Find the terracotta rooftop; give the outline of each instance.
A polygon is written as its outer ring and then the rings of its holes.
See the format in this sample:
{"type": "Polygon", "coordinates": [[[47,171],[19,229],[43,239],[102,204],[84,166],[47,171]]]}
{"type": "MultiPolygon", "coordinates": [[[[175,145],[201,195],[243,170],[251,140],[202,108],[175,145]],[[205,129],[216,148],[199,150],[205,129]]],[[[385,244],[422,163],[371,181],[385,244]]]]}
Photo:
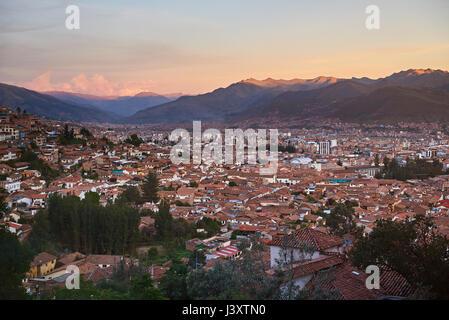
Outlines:
{"type": "MultiPolygon", "coordinates": [[[[297,248],[301,246],[304,242],[313,244],[316,249],[320,251],[337,246],[344,245],[344,239],[340,237],[327,234],[323,232],[315,230],[311,228],[305,228],[287,236],[288,237],[287,246],[297,248]]],[[[283,236],[278,236],[271,241],[268,245],[275,246],[283,246],[283,236]]]]}
{"type": "Polygon", "coordinates": [[[46,252],[42,252],[37,255],[36,255],[31,263],[31,266],[39,265],[47,263],[51,261],[56,260],[56,257],[46,252]]]}
{"type": "Polygon", "coordinates": [[[336,291],[336,295],[334,298],[338,300],[374,300],[388,294],[382,288],[378,289],[368,289],[365,284],[366,278],[366,274],[363,272],[351,266],[348,262],[344,262],[343,264],[337,265],[328,277],[326,277],[321,274],[317,273],[305,287],[309,289],[317,287],[336,291]]]}
{"type": "Polygon", "coordinates": [[[336,256],[325,256],[327,257],[318,258],[296,266],[294,269],[294,278],[300,277],[314,273],[318,271],[330,268],[330,267],[338,265],[344,262],[343,258],[336,256]]]}

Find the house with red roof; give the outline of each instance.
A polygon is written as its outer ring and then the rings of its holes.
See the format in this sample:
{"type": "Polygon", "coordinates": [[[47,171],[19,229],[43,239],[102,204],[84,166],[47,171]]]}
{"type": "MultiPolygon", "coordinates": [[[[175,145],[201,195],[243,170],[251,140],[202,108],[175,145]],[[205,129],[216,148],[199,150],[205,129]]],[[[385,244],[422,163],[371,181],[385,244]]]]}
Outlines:
{"type": "Polygon", "coordinates": [[[270,264],[272,268],[276,267],[278,265],[278,261],[281,257],[283,250],[291,250],[291,254],[288,255],[294,260],[291,262],[306,260],[312,260],[327,256],[328,254],[337,253],[343,253],[345,245],[343,238],[325,233],[311,228],[306,228],[287,235],[274,237],[269,244],[270,248],[270,264]]]}
{"type": "Polygon", "coordinates": [[[443,207],[449,209],[449,200],[441,200],[438,202],[438,206],[436,207],[441,208],[443,207]]]}

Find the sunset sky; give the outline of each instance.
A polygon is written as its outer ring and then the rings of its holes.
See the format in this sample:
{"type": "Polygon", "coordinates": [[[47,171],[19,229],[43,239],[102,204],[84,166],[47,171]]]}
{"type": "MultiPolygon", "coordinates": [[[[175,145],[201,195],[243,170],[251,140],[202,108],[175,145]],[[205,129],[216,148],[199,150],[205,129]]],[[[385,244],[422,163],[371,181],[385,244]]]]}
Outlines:
{"type": "Polygon", "coordinates": [[[40,91],[59,90],[104,95],[130,95],[143,91],[162,93],[180,92],[190,94],[202,93],[248,78],[312,78],[319,76],[352,77],[382,77],[398,71],[413,68],[428,68],[449,70],[449,0],[372,0],[368,1],[324,0],[225,0],[179,0],[149,1],[57,0],[2,0],[0,4],[0,81],[40,91]],[[373,3],[380,8],[380,30],[366,30],[365,25],[365,7],[373,3]],[[65,26],[65,9],[70,3],[80,7],[80,30],[68,30],[65,26]]]}

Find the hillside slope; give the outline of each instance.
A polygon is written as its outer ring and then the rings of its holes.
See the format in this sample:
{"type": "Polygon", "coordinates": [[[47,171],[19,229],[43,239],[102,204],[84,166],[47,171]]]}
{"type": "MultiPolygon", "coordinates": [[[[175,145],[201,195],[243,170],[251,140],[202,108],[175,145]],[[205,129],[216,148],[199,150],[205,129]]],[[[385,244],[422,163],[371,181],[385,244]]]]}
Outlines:
{"type": "Polygon", "coordinates": [[[110,114],[94,108],[94,107],[67,102],[58,99],[49,95],[43,94],[20,87],[0,83],[0,105],[1,105],[15,109],[19,107],[27,112],[48,118],[58,120],[65,120],[83,122],[111,122],[116,120],[117,118],[110,114]]]}

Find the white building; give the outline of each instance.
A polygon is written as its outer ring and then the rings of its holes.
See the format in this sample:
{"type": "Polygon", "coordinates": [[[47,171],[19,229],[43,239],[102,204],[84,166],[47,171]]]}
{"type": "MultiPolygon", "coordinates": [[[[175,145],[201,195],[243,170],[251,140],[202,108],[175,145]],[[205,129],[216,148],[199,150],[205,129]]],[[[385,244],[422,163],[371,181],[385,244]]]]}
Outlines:
{"type": "MultiPolygon", "coordinates": [[[[293,262],[305,259],[311,260],[326,256],[326,253],[332,252],[333,253],[344,253],[344,240],[343,238],[331,235],[310,228],[306,228],[287,236],[287,243],[286,247],[291,250],[292,250],[293,262]],[[303,248],[306,243],[314,248],[312,252],[306,254],[302,248],[303,248]]],[[[270,246],[270,264],[272,268],[277,267],[277,261],[280,259],[284,240],[282,236],[274,238],[269,244],[270,246]]]]}
{"type": "Polygon", "coordinates": [[[310,228],[306,228],[286,236],[275,237],[270,243],[270,258],[271,274],[274,270],[279,267],[279,263],[292,263],[294,271],[293,281],[295,285],[302,289],[306,286],[308,282],[312,279],[316,272],[343,263],[343,259],[337,255],[344,253],[345,243],[343,238],[327,234],[310,228]]]}
{"type": "Polygon", "coordinates": [[[320,141],[319,144],[319,154],[330,154],[331,152],[331,142],[329,141],[320,141]]]}
{"type": "Polygon", "coordinates": [[[10,181],[12,182],[7,182],[4,184],[4,188],[9,192],[7,193],[12,193],[18,190],[20,190],[21,181],[10,181]]]}

